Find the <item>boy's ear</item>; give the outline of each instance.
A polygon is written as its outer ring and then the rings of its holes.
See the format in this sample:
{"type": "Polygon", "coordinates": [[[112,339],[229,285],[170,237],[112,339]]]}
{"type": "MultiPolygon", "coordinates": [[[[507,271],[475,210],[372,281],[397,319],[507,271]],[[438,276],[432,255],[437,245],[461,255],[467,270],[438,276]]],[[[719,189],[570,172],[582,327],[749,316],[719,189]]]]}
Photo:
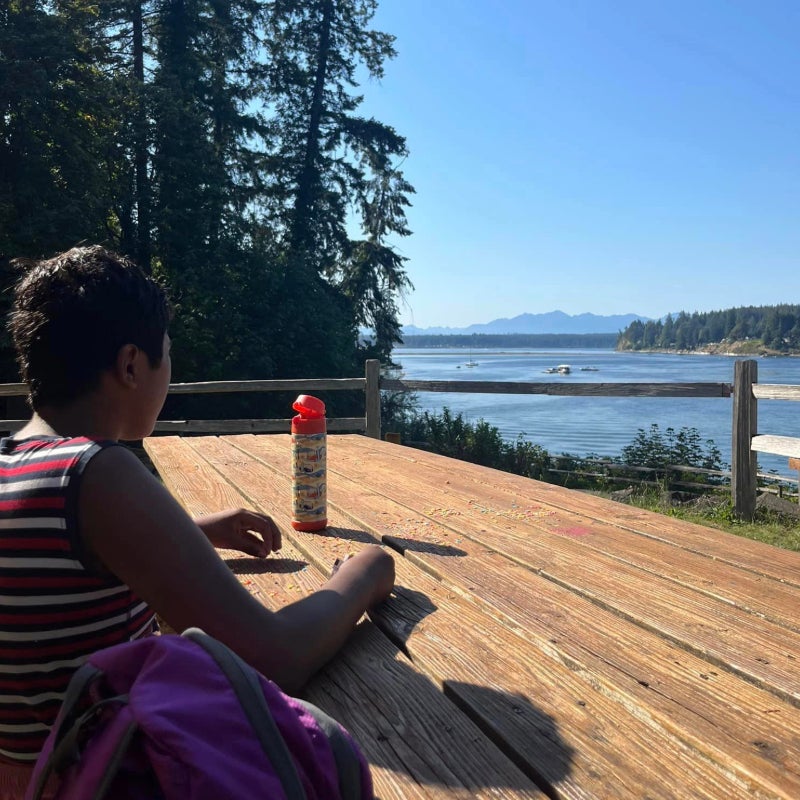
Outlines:
{"type": "Polygon", "coordinates": [[[114,370],[115,377],[126,386],[132,388],[136,387],[139,375],[140,356],[141,352],[137,346],[133,344],[126,344],[119,349],[116,360],[114,370]]]}

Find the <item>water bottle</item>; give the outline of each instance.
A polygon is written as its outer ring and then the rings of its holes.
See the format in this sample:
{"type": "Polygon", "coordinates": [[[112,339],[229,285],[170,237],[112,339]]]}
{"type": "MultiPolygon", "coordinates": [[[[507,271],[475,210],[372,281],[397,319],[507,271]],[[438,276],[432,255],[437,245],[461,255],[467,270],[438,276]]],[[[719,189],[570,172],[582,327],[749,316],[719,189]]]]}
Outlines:
{"type": "Polygon", "coordinates": [[[293,409],[299,413],[291,419],[291,428],[293,480],[292,485],[292,527],[299,531],[316,531],[325,528],[327,524],[326,491],[326,429],[325,406],[321,399],[308,395],[300,395],[293,404],[293,409]]]}

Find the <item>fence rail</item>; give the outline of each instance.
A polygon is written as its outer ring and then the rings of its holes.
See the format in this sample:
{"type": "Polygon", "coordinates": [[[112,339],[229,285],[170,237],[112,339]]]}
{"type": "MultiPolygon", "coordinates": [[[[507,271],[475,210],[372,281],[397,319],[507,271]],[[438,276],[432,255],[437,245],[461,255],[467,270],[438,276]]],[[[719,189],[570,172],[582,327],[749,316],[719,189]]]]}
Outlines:
{"type": "MultiPolygon", "coordinates": [[[[766,452],[800,459],[800,439],[769,433],[758,434],[758,399],[800,401],[800,386],[757,383],[757,362],[753,360],[737,361],[734,366],[734,382],[638,383],[491,382],[483,381],[423,381],[381,378],[378,360],[366,360],[364,378],[225,381],[171,384],[170,394],[210,394],[244,392],[296,391],[305,393],[345,390],[363,390],[365,395],[365,417],[332,418],[328,420],[328,429],[333,432],[356,431],[374,438],[381,437],[380,408],[380,391],[411,391],[461,393],[538,394],[556,396],[596,396],[693,398],[706,397],[733,398],[731,489],[736,513],[747,519],[754,515],[758,476],[755,452],[766,452]]],[[[267,433],[288,431],[290,419],[251,419],[219,420],[158,420],[155,431],[178,433],[267,433]]],[[[24,383],[0,385],[0,396],[20,396],[28,394],[24,383]]],[[[0,420],[0,429],[14,431],[23,426],[27,420],[0,420]]]]}
{"type": "Polygon", "coordinates": [[[681,383],[587,383],[531,382],[440,381],[422,381],[391,379],[383,379],[380,385],[382,390],[401,391],[421,391],[455,393],[537,394],[555,396],[679,397],[688,398],[715,397],[731,397],[732,387],[730,383],[703,382],[681,383]]]}
{"type": "MultiPolygon", "coordinates": [[[[374,438],[380,438],[380,363],[376,360],[366,360],[364,378],[322,379],[291,379],[201,382],[170,384],[169,393],[178,395],[290,391],[304,393],[346,390],[362,390],[365,394],[365,413],[363,417],[328,418],[327,423],[328,430],[332,432],[358,432],[374,438]]],[[[157,420],[155,432],[166,433],[268,433],[288,432],[291,421],[289,417],[285,419],[157,420]]],[[[27,396],[28,390],[25,383],[0,384],[0,397],[27,396]]],[[[13,432],[25,425],[28,420],[14,419],[0,420],[0,430],[13,432]]]]}

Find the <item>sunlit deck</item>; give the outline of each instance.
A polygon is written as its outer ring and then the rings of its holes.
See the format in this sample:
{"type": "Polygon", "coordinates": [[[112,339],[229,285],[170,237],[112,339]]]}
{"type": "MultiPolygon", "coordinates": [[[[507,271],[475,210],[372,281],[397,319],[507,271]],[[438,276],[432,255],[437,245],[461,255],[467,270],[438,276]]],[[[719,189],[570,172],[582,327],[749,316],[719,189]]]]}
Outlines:
{"type": "Polygon", "coordinates": [[[272,608],[319,587],[335,559],[370,541],[397,550],[397,588],[392,598],[361,624],[342,653],[311,683],[305,695],[353,731],[371,762],[379,798],[513,797],[618,798],[800,798],[800,554],[536,481],[356,435],[328,436],[329,529],[320,534],[299,534],[290,529],[290,444],[288,434],[149,438],[145,447],[166,484],[194,515],[241,504],[269,512],[283,529],[285,545],[279,556],[264,562],[232,556],[228,562],[248,590],[272,608]]]}

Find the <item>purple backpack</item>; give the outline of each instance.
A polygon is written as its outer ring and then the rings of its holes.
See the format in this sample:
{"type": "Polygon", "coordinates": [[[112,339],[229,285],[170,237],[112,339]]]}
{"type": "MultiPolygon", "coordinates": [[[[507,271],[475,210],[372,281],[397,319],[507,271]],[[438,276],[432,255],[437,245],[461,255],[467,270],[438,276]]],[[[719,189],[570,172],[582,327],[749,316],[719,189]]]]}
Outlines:
{"type": "Polygon", "coordinates": [[[374,797],[367,763],[352,738],[340,725],[314,706],[287,696],[225,646],[197,629],[189,629],[181,636],[170,635],[150,637],[98,651],[73,676],[59,715],[37,762],[25,800],[38,800],[55,773],[56,800],[223,800],[227,798],[275,800],[370,800],[374,797]]]}

